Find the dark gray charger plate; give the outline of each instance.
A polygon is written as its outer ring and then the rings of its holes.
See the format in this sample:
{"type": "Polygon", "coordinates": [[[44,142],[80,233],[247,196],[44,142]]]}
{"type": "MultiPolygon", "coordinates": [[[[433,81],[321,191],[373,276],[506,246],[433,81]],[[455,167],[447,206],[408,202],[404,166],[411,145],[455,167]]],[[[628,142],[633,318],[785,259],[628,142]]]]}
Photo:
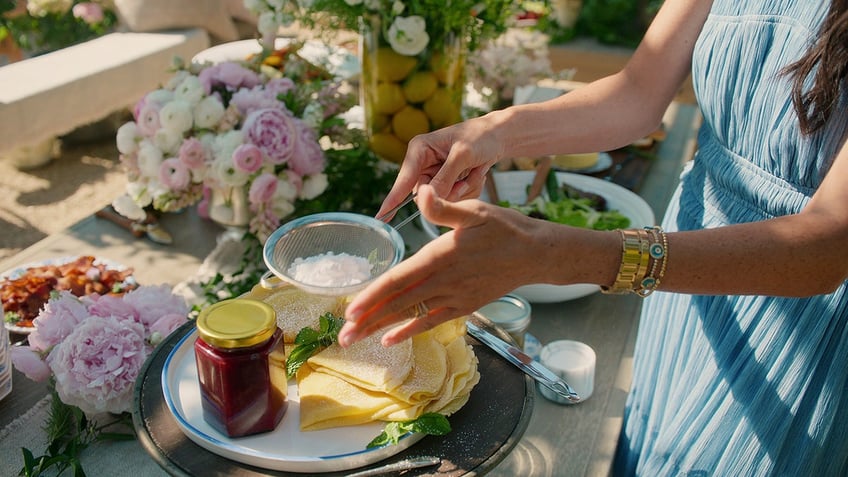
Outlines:
{"type": "MultiPolygon", "coordinates": [[[[408,471],[405,476],[431,475],[436,476],[458,476],[470,473],[483,475],[501,462],[520,440],[529,423],[535,401],[535,385],[532,379],[472,337],[466,337],[479,360],[480,381],[472,391],[468,402],[461,410],[449,417],[452,431],[445,436],[427,436],[408,449],[389,458],[356,471],[378,466],[416,456],[436,456],[442,459],[442,465],[408,471]]],[[[300,476],[306,474],[268,470],[233,461],[208,451],[191,441],[180,429],[166,405],[161,385],[161,377],[165,360],[181,338],[195,328],[192,321],[174,332],[156,348],[146,362],[135,385],[133,412],[134,427],[140,443],[162,468],[173,476],[201,475],[252,476],[267,475],[282,476],[300,476]]],[[[474,315],[473,320],[509,342],[509,336],[484,318],[474,315]]],[[[320,473],[323,477],[342,476],[355,470],[341,472],[320,473]]]]}

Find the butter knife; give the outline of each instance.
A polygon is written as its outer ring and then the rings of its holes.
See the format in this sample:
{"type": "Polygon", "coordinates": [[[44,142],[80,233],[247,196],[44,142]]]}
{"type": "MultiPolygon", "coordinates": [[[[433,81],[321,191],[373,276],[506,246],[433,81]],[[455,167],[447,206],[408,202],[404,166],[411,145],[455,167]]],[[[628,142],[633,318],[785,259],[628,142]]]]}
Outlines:
{"type": "Polygon", "coordinates": [[[466,322],[468,333],[489,347],[501,356],[541,384],[547,387],[556,393],[574,403],[580,402],[581,398],[567,382],[539,362],[534,360],[520,349],[510,344],[472,322],[466,322]]]}
{"type": "Polygon", "coordinates": [[[418,468],[436,465],[441,463],[441,459],[437,457],[425,456],[423,457],[415,457],[406,459],[393,463],[388,464],[375,468],[349,474],[345,477],[368,477],[403,471],[418,468]]]}

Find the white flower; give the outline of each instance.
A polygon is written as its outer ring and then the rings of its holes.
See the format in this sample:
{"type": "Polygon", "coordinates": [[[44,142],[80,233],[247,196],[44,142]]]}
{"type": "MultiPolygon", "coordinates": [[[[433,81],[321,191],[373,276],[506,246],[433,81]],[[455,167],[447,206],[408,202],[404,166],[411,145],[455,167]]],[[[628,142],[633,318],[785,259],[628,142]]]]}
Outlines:
{"type": "Polygon", "coordinates": [[[158,89],[153,91],[152,91],[145,96],[145,101],[151,101],[161,105],[163,105],[169,102],[173,99],[174,95],[173,91],[168,90],[164,89],[158,89]]]}
{"type": "Polygon", "coordinates": [[[231,162],[234,150],[244,142],[243,134],[241,130],[232,130],[216,136],[213,147],[213,152],[216,158],[223,158],[231,162]]]}
{"type": "Polygon", "coordinates": [[[63,14],[69,11],[73,4],[72,0],[30,0],[26,3],[26,7],[29,14],[34,17],[43,17],[49,14],[63,14]]]}
{"type": "Polygon", "coordinates": [[[199,77],[192,75],[188,75],[178,85],[174,90],[174,99],[186,101],[191,105],[196,105],[204,98],[205,92],[199,77]]]}
{"type": "Polygon", "coordinates": [[[167,129],[161,128],[155,132],[151,140],[155,146],[165,154],[173,155],[178,151],[183,139],[182,133],[178,132],[173,129],[167,129]]]}
{"type": "Polygon", "coordinates": [[[192,105],[187,101],[179,99],[175,99],[162,106],[159,115],[160,124],[163,129],[170,130],[175,132],[181,134],[191,129],[193,122],[192,105]]]}
{"type": "Polygon", "coordinates": [[[354,6],[362,4],[362,1],[364,0],[345,0],[345,3],[351,6],[354,6]]]}
{"type": "Polygon", "coordinates": [[[427,46],[429,42],[429,36],[426,30],[426,22],[424,18],[416,15],[416,16],[405,17],[399,16],[395,18],[388,31],[388,40],[393,50],[400,54],[408,56],[414,56],[422,52],[427,46]]]}
{"type": "Polygon", "coordinates": [[[207,96],[200,101],[195,107],[193,113],[195,126],[202,129],[210,129],[216,126],[220,120],[224,117],[225,109],[222,103],[217,97],[211,96],[207,96]]]}
{"type": "Polygon", "coordinates": [[[142,207],[127,194],[123,194],[114,199],[111,206],[120,214],[131,219],[131,220],[140,221],[146,219],[146,213],[142,207]]]}
{"type": "Polygon", "coordinates": [[[380,11],[381,7],[381,0],[364,0],[365,7],[369,10],[374,11],[380,11]]]}
{"type": "Polygon", "coordinates": [[[165,83],[163,87],[168,90],[175,91],[179,88],[180,84],[187,78],[195,76],[186,70],[177,70],[165,83]]]}
{"type": "Polygon", "coordinates": [[[135,122],[130,121],[119,127],[116,134],[116,145],[119,152],[123,154],[132,154],[138,151],[138,142],[142,139],[135,122]]]}
{"type": "Polygon", "coordinates": [[[232,187],[240,187],[248,183],[249,174],[236,168],[232,160],[228,158],[220,158],[215,160],[212,168],[214,176],[219,184],[232,187]]]}
{"type": "Polygon", "coordinates": [[[405,9],[405,5],[402,1],[398,0],[393,1],[392,10],[392,14],[395,15],[400,15],[405,9]]]}
{"type": "Polygon", "coordinates": [[[159,171],[163,157],[162,151],[155,145],[151,142],[146,140],[139,143],[138,160],[138,166],[143,176],[150,177],[158,177],[159,171]]]}
{"type": "Polygon", "coordinates": [[[323,108],[319,102],[309,102],[304,109],[301,120],[314,130],[318,130],[323,118],[323,108]]]}
{"type": "Polygon", "coordinates": [[[309,176],[304,179],[300,195],[302,199],[310,200],[315,198],[322,194],[328,188],[328,178],[326,174],[322,173],[318,173],[309,176]]]}
{"type": "Polygon", "coordinates": [[[140,207],[146,207],[152,203],[152,197],[150,194],[146,184],[136,183],[132,182],[127,184],[126,189],[127,195],[140,207]]]}
{"type": "Polygon", "coordinates": [[[298,194],[297,187],[290,181],[285,178],[286,177],[279,179],[273,200],[274,202],[283,201],[293,202],[297,198],[298,194]]]}
{"type": "Polygon", "coordinates": [[[287,217],[295,211],[294,204],[284,199],[278,198],[275,197],[272,201],[272,211],[277,217],[282,218],[287,217]]]}
{"type": "Polygon", "coordinates": [[[257,23],[257,29],[263,36],[276,34],[279,28],[282,23],[277,13],[270,11],[265,11],[259,15],[257,23]]]}

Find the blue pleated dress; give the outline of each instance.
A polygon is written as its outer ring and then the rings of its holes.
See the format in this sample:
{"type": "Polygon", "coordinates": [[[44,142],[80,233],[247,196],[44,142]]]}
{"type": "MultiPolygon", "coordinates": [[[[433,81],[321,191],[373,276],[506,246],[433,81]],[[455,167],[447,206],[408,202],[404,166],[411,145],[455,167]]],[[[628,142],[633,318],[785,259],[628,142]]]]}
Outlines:
{"type": "MultiPolygon", "coordinates": [[[[832,294],[801,299],[754,296],[694,296],[658,292],[645,299],[637,339],[633,379],[615,464],[615,474],[651,476],[681,475],[696,476],[848,476],[848,300],[845,284],[832,294]]],[[[754,0],[716,0],[694,50],[693,81],[704,119],[695,159],[688,165],[662,222],[667,231],[700,229],[768,219],[801,211],[821,182],[845,134],[848,112],[844,96],[828,127],[813,136],[802,136],[790,98],[791,80],[779,71],[802,56],[816,35],[827,12],[828,1],[754,0]]],[[[674,248],[669,251],[669,268],[674,266],[674,248]]]]}

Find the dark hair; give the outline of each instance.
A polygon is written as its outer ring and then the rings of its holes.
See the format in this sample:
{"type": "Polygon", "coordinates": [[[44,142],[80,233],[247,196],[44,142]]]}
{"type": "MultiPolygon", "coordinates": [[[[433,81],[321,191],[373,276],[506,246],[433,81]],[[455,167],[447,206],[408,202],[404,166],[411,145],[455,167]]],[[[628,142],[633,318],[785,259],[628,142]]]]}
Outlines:
{"type": "Polygon", "coordinates": [[[848,0],[832,0],[829,10],[819,32],[817,40],[801,59],[785,68],[784,72],[793,77],[792,99],[794,107],[798,116],[801,129],[805,134],[811,134],[824,126],[830,118],[840,99],[840,93],[846,85],[848,77],[848,0]],[[813,85],[808,91],[804,91],[805,80],[814,72],[813,85]]]}

